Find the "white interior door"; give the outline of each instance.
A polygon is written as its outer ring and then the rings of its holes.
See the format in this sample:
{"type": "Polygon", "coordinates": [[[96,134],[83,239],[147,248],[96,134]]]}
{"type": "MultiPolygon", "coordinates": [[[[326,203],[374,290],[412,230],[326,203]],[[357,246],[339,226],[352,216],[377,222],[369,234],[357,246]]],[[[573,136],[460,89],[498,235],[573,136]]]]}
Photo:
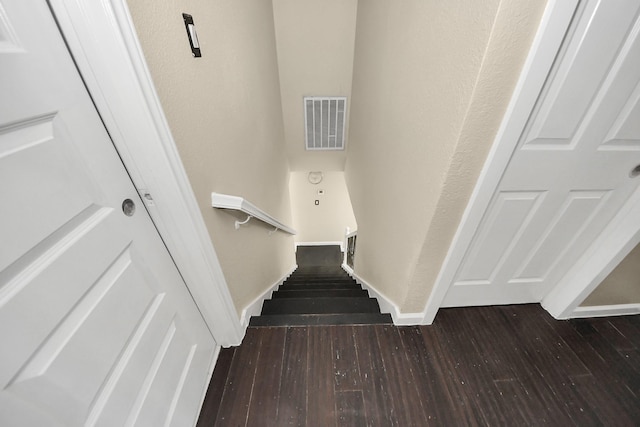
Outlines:
{"type": "Polygon", "coordinates": [[[631,172],[640,162],[640,2],[635,0],[610,2],[593,0],[582,2],[557,60],[490,204],[441,306],[482,305],[539,302],[569,269],[625,202],[640,182],[631,172]]]}
{"type": "Polygon", "coordinates": [[[211,367],[216,344],[154,227],[105,130],[60,35],[46,1],[0,0],[0,387],[0,426],[146,425],[151,426],[169,425],[184,426],[194,425],[211,367]],[[136,208],[131,216],[124,215],[123,202],[129,198],[136,208]]]}

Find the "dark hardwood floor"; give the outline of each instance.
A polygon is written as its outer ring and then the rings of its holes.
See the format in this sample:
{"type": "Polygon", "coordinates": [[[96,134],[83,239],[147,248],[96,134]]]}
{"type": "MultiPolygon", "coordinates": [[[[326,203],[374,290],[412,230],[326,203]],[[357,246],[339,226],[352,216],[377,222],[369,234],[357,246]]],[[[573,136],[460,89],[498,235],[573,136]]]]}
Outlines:
{"type": "Polygon", "coordinates": [[[640,426],[640,315],[582,320],[556,321],[537,305],[442,309],[433,325],[421,327],[395,327],[390,325],[279,327],[249,328],[241,347],[222,350],[197,426],[448,426],[471,425],[529,426],[536,425],[567,426],[640,426]]]}

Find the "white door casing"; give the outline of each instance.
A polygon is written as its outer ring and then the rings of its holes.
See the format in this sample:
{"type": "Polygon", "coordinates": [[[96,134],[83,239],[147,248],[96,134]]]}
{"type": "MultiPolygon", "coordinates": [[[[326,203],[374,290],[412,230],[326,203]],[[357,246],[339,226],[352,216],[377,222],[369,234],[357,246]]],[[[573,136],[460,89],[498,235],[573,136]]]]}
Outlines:
{"type": "Polygon", "coordinates": [[[578,260],[582,254],[607,226],[637,188],[640,178],[631,178],[630,173],[640,162],[640,29],[638,1],[606,2],[588,1],[581,4],[558,58],[482,220],[442,302],[442,306],[456,306],[540,302],[578,260]]]}
{"type": "MultiPolygon", "coordinates": [[[[152,199],[147,205],[147,209],[161,235],[217,343],[222,346],[239,345],[244,334],[244,329],[233,301],[195,196],[182,163],[153,83],[125,0],[86,1],[82,0],[49,0],[50,6],[99,113],[134,183],[142,195],[149,193],[152,199]]],[[[193,60],[187,42],[186,49],[188,60],[193,60]]]]}
{"type": "Polygon", "coordinates": [[[45,2],[4,1],[0,2],[0,232],[0,338],[2,345],[0,352],[0,424],[13,426],[128,425],[194,425],[214,359],[216,344],[153,225],[96,112],[45,2]],[[138,208],[131,217],[123,213],[122,202],[130,198],[138,208]]]}

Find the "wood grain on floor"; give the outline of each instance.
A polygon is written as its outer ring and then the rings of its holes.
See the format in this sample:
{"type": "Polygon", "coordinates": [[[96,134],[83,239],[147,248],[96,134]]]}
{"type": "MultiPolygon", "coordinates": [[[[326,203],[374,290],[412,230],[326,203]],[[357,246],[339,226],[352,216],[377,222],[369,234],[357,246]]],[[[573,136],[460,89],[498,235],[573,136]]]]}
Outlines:
{"type": "Polygon", "coordinates": [[[249,328],[241,346],[221,352],[197,426],[425,426],[434,425],[546,425],[579,426],[602,425],[632,426],[640,424],[640,316],[556,321],[537,305],[442,309],[432,326],[400,327],[386,325],[322,326],[271,328],[249,328]]]}

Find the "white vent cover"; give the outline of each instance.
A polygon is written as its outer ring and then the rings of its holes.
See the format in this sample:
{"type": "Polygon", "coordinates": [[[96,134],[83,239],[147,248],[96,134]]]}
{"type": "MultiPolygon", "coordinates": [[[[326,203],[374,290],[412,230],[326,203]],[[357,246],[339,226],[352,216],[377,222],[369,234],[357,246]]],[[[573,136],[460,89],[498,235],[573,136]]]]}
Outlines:
{"type": "Polygon", "coordinates": [[[346,104],[346,97],[304,97],[305,119],[305,137],[307,150],[344,150],[344,136],[346,104]]]}

